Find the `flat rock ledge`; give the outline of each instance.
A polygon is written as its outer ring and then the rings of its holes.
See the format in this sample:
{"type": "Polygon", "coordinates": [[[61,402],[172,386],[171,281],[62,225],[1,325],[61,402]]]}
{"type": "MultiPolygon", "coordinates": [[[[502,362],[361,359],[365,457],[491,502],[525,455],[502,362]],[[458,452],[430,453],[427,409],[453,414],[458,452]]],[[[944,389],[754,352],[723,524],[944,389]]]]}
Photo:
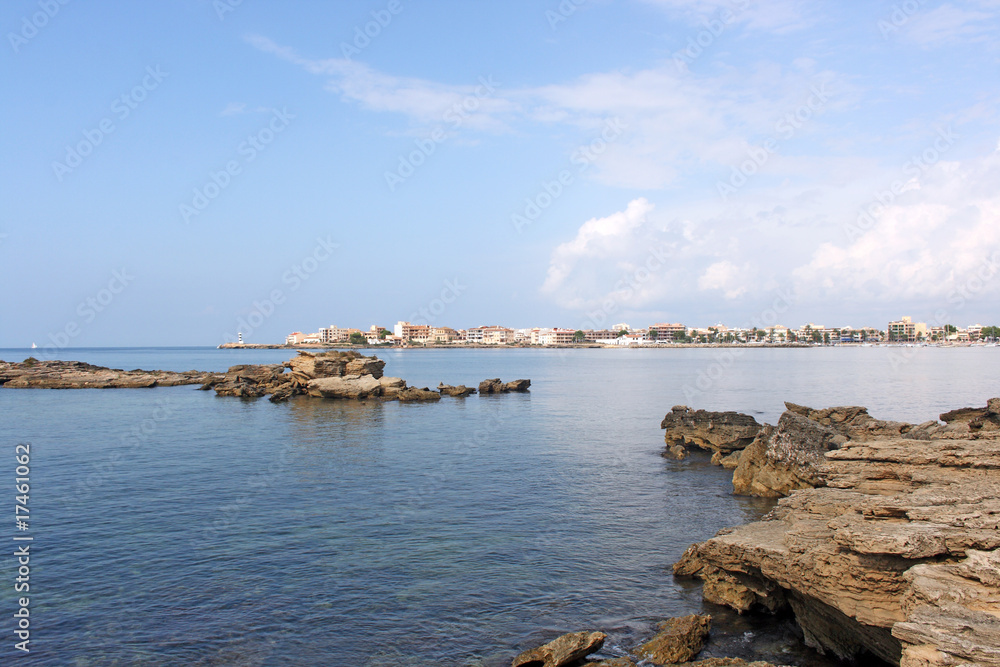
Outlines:
{"type": "Polygon", "coordinates": [[[693,614],[688,616],[672,618],[660,624],[658,633],[648,641],[632,651],[630,655],[589,662],[586,657],[600,651],[606,641],[606,634],[598,631],[584,631],[565,634],[539,647],[525,651],[513,659],[511,667],[636,667],[640,665],[680,665],[684,667],[777,667],[764,661],[747,662],[738,658],[710,658],[699,661],[693,661],[704,647],[710,634],[711,617],[707,615],[693,614]]]}
{"type": "Polygon", "coordinates": [[[675,575],[701,578],[705,600],[743,612],[792,610],[809,646],[842,659],[864,664],[873,657],[903,667],[1000,666],[1000,399],[990,399],[985,407],[954,410],[921,424],[877,420],[857,405],[816,410],[790,403],[776,426],[762,424],[750,442],[741,447],[751,426],[749,416],[710,419],[691,410],[674,408],[664,421],[667,448],[709,445],[715,462],[734,469],[733,486],[737,494],[781,498],[773,511],[761,521],[719,532],[715,537],[690,547],[674,567],[675,575]]]}
{"type": "Polygon", "coordinates": [[[93,365],[78,361],[38,360],[30,357],[21,363],[0,361],[0,386],[8,388],[37,388],[60,389],[99,388],[148,388],[163,386],[202,384],[215,378],[218,374],[196,371],[180,372],[112,369],[93,365]]]}

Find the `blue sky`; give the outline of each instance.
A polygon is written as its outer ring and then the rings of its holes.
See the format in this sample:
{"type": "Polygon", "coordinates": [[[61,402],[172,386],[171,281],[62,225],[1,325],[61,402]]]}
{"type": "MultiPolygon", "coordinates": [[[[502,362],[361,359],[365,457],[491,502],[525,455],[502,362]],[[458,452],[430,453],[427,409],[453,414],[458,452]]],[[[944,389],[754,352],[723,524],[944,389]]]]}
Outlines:
{"type": "Polygon", "coordinates": [[[486,324],[580,327],[618,323],[748,324],[774,308],[781,324],[879,325],[906,313],[924,321],[999,324],[1000,242],[1000,1],[860,3],[728,0],[671,0],[527,2],[280,2],[219,0],[124,3],[39,0],[2,3],[3,112],[0,259],[5,277],[0,304],[0,346],[215,345],[242,328],[248,342],[280,342],[289,331],[413,320],[461,328],[486,324]]]}

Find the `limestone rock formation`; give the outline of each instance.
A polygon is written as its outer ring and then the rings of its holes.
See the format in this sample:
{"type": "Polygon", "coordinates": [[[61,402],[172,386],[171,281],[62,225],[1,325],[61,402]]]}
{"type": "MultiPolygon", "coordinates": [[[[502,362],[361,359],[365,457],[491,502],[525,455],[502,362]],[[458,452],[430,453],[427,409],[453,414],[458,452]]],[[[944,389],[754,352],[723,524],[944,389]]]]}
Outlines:
{"type": "Polygon", "coordinates": [[[676,406],[665,416],[660,427],[665,430],[665,439],[667,446],[666,457],[681,459],[686,458],[688,450],[695,447],[717,453],[724,457],[733,452],[744,449],[755,439],[762,427],[753,417],[735,412],[711,412],[703,410],[692,410],[685,406],[676,406]]]}
{"type": "Polygon", "coordinates": [[[387,377],[383,376],[378,379],[381,387],[381,394],[383,398],[389,400],[397,398],[400,392],[407,387],[406,383],[403,379],[396,377],[387,377]]]}
{"type": "Polygon", "coordinates": [[[271,365],[238,365],[230,367],[224,375],[214,378],[202,385],[201,390],[214,389],[219,396],[230,396],[250,398],[254,398],[273,393],[282,387],[283,393],[292,391],[291,378],[284,374],[284,368],[280,363],[271,365]]]}
{"type": "Polygon", "coordinates": [[[345,399],[361,399],[380,396],[382,392],[382,386],[379,380],[370,375],[346,375],[339,377],[329,377],[310,380],[307,385],[307,393],[311,396],[315,397],[345,399]]]}
{"type": "Polygon", "coordinates": [[[688,616],[670,619],[660,624],[659,631],[652,639],[641,646],[635,652],[639,657],[656,665],[673,665],[689,661],[701,651],[709,636],[712,616],[693,614],[688,616]]]}
{"type": "Polygon", "coordinates": [[[440,394],[455,397],[464,397],[476,393],[476,389],[462,385],[457,386],[447,385],[440,383],[437,388],[440,394]]]}
{"type": "Polygon", "coordinates": [[[530,380],[526,379],[520,379],[504,383],[498,378],[483,380],[479,385],[478,390],[481,395],[489,394],[515,392],[525,392],[529,390],[530,384],[530,380]]]}
{"type": "Polygon", "coordinates": [[[431,401],[439,401],[443,395],[437,391],[433,391],[428,388],[423,388],[409,387],[403,389],[398,392],[397,397],[399,401],[404,402],[431,401]]]}
{"type": "MultiPolygon", "coordinates": [[[[437,389],[408,387],[404,379],[383,376],[385,362],[373,356],[367,357],[355,351],[329,351],[315,353],[300,351],[298,356],[281,364],[231,366],[225,373],[152,371],[111,369],[75,361],[42,361],[30,358],[21,363],[0,362],[0,386],[11,388],[143,388],[192,384],[199,384],[202,390],[215,390],[218,396],[253,398],[268,396],[272,402],[280,402],[301,395],[323,398],[350,399],[380,398],[385,400],[416,401],[439,401],[443,395],[463,397],[476,392],[474,388],[441,384],[437,389]]],[[[499,393],[528,391],[530,380],[522,379],[504,383],[497,379],[486,381],[487,393],[499,393]]]]}
{"type": "Polygon", "coordinates": [[[0,386],[11,388],[77,389],[82,388],[143,388],[197,384],[203,384],[216,378],[218,374],[196,371],[179,372],[112,369],[77,361],[46,360],[42,361],[30,357],[21,363],[0,361],[0,386]]]}
{"type": "Polygon", "coordinates": [[[588,655],[601,649],[606,638],[605,634],[601,632],[584,632],[570,633],[559,637],[539,647],[525,651],[512,660],[512,667],[568,667],[575,666],[588,655]]]}
{"type": "Polygon", "coordinates": [[[952,411],[944,427],[932,421],[918,426],[874,419],[862,408],[809,409],[791,404],[771,434],[763,433],[743,452],[733,479],[740,491],[763,495],[787,495],[763,521],[721,531],[714,538],[692,546],[674,567],[676,575],[702,578],[704,598],[740,611],[792,609],[808,644],[846,660],[864,659],[867,654],[904,667],[940,667],[956,665],[1000,666],[1000,430],[991,429],[1000,402],[992,398],[987,407],[952,411]]]}
{"type": "Polygon", "coordinates": [[[518,379],[505,383],[503,386],[503,392],[528,392],[531,383],[530,379],[518,379]]]}

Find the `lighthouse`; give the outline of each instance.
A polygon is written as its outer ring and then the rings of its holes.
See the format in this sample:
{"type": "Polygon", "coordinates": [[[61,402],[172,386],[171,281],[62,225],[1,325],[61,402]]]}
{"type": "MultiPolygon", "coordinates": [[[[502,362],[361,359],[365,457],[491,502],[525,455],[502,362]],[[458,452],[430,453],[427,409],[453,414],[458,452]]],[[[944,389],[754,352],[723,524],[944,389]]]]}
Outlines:
{"type": "Polygon", "coordinates": [[[238,345],[242,345],[241,346],[244,344],[241,331],[238,334],[238,345]]]}

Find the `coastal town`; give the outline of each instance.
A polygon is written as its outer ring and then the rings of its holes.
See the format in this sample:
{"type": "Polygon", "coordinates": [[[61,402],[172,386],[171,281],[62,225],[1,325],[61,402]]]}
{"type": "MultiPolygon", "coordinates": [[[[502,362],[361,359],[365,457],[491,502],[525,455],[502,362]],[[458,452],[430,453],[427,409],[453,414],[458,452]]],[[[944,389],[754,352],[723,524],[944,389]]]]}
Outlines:
{"type": "Polygon", "coordinates": [[[923,344],[959,345],[970,344],[995,344],[1000,336],[1000,327],[977,324],[960,327],[950,324],[930,325],[905,316],[899,320],[889,322],[884,329],[873,327],[827,327],[821,324],[808,323],[795,328],[779,325],[764,327],[729,327],[723,324],[706,327],[690,327],[680,323],[656,323],[643,328],[635,328],[624,322],[603,330],[556,328],[512,328],[496,325],[459,329],[400,321],[391,328],[373,325],[366,330],[331,325],[313,333],[293,332],[285,340],[286,346],[320,345],[445,346],[560,346],[567,345],[612,346],[715,345],[738,344],[777,345],[832,345],[923,344]]]}

